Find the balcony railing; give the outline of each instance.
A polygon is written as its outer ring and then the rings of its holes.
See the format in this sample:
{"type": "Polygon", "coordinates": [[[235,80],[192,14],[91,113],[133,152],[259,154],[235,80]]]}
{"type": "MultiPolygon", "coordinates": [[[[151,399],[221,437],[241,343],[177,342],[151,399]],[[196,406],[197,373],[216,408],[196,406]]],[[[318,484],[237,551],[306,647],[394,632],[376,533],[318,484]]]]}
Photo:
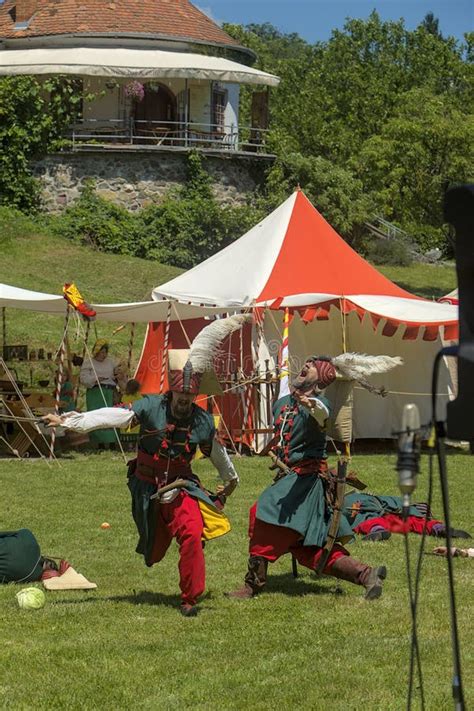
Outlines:
{"type": "Polygon", "coordinates": [[[95,148],[131,149],[135,148],[162,149],[184,149],[199,148],[222,153],[235,153],[268,154],[266,143],[268,130],[264,129],[234,125],[223,125],[189,122],[165,121],[151,121],[130,119],[126,122],[119,119],[86,119],[75,124],[71,131],[72,147],[74,151],[95,148]]]}

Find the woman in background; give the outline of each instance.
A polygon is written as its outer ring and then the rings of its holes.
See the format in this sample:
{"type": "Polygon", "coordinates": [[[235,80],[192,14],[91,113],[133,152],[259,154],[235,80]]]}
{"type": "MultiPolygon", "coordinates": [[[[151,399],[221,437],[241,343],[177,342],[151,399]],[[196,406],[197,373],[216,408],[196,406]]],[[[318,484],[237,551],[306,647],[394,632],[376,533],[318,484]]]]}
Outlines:
{"type": "MultiPolygon", "coordinates": [[[[105,339],[98,339],[92,349],[91,357],[85,359],[80,372],[80,383],[86,387],[86,405],[87,411],[114,406],[114,394],[117,389],[118,366],[115,360],[109,356],[109,342],[105,339]]],[[[102,429],[93,431],[89,435],[90,441],[101,449],[114,448],[117,438],[114,429],[102,429]]]]}

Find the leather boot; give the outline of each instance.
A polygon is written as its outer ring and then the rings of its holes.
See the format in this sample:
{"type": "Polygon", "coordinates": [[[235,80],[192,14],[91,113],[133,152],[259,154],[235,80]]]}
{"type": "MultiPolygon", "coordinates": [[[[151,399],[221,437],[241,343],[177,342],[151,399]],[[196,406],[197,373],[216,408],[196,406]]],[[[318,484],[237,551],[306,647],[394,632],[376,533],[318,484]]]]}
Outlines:
{"type": "Polygon", "coordinates": [[[227,597],[238,599],[248,599],[253,597],[263,589],[266,583],[268,561],[260,556],[250,556],[248,563],[248,570],[244,579],[244,586],[238,590],[228,593],[227,592],[227,597]]]}
{"type": "Polygon", "coordinates": [[[197,606],[196,605],[192,605],[183,601],[180,605],[180,610],[181,614],[185,617],[196,617],[199,611],[197,606]]]}
{"type": "MultiPolygon", "coordinates": [[[[431,531],[431,535],[442,538],[446,538],[446,526],[443,524],[435,524],[431,531]]],[[[473,537],[467,532],[463,530],[450,528],[449,532],[451,538],[460,538],[469,539],[473,537]]]]}
{"type": "Polygon", "coordinates": [[[359,585],[364,586],[366,590],[365,599],[371,600],[381,597],[383,581],[386,577],[387,571],[385,566],[381,566],[373,568],[356,560],[349,556],[344,556],[337,559],[333,564],[326,572],[340,579],[359,585]]]}

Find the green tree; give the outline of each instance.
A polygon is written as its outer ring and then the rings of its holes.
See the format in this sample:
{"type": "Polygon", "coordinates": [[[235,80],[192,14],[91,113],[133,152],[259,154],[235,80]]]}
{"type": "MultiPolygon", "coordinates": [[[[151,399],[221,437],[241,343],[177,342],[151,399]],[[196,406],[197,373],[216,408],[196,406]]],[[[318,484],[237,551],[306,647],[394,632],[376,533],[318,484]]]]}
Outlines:
{"type": "Polygon", "coordinates": [[[363,229],[363,225],[373,212],[373,206],[369,197],[364,194],[362,182],[353,175],[351,171],[337,166],[322,157],[305,157],[297,152],[278,160],[269,173],[267,181],[267,197],[265,203],[267,210],[272,209],[288,197],[297,186],[303,187],[305,193],[330,224],[350,243],[357,243],[363,229]]]}
{"type": "Polygon", "coordinates": [[[58,235],[90,247],[98,251],[133,255],[137,254],[137,230],[135,217],[125,209],[97,195],[93,181],[89,181],[81,193],[80,198],[60,215],[48,218],[52,231],[58,235]]]}
{"type": "Polygon", "coordinates": [[[445,95],[434,95],[426,88],[414,89],[401,95],[391,117],[384,126],[380,134],[368,139],[363,146],[358,159],[360,176],[378,206],[380,212],[398,224],[416,238],[422,247],[444,246],[442,199],[444,188],[449,182],[462,182],[471,179],[474,162],[474,114],[465,115],[460,109],[457,100],[445,95]]]}
{"type": "Polygon", "coordinates": [[[438,243],[442,238],[441,222],[442,186],[456,174],[458,179],[467,178],[472,142],[469,134],[472,124],[474,88],[472,34],[466,34],[464,45],[436,31],[436,18],[427,16],[415,31],[407,31],[403,21],[385,23],[375,11],[367,20],[349,19],[342,29],[334,31],[327,42],[310,45],[290,35],[283,35],[267,25],[244,28],[226,27],[241,43],[249,45],[259,54],[259,67],[281,76],[281,84],[271,95],[269,146],[278,157],[278,164],[270,174],[269,193],[281,195],[297,182],[317,201],[327,194],[324,215],[349,239],[360,233],[360,216],[372,206],[384,216],[409,227],[423,244],[438,243]],[[345,190],[328,192],[317,180],[313,189],[312,171],[320,172],[315,159],[323,160],[327,176],[335,175],[363,209],[353,209],[353,202],[341,199],[345,190]]]}
{"type": "Polygon", "coordinates": [[[77,82],[74,78],[62,77],[49,78],[41,82],[30,76],[0,78],[0,203],[7,204],[26,210],[38,207],[40,198],[39,187],[31,172],[31,160],[39,158],[56,148],[65,130],[71,123],[82,103],[82,94],[77,91],[77,82]]]}
{"type": "Polygon", "coordinates": [[[442,37],[441,33],[439,29],[439,19],[435,17],[433,13],[429,11],[425,16],[420,26],[424,28],[428,33],[436,36],[440,38],[442,37]]]}

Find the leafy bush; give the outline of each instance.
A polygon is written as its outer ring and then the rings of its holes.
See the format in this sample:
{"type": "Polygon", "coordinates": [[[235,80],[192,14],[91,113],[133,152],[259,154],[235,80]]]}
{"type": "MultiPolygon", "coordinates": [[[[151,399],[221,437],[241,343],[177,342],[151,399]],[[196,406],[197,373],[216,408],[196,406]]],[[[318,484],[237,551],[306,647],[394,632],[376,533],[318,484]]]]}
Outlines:
{"type": "Polygon", "coordinates": [[[146,257],[184,268],[188,268],[205,259],[221,247],[220,212],[216,202],[196,195],[194,199],[186,198],[178,199],[168,198],[158,205],[151,206],[143,210],[138,219],[140,223],[138,230],[140,235],[138,256],[146,257]]]}
{"type": "Polygon", "coordinates": [[[161,203],[148,206],[138,213],[133,214],[96,194],[93,182],[88,183],[78,200],[60,215],[49,217],[48,222],[54,233],[101,251],[133,255],[188,269],[207,258],[240,236],[264,215],[263,209],[250,206],[223,207],[218,204],[213,194],[210,177],[203,168],[200,156],[194,152],[188,156],[187,181],[180,189],[166,196],[161,203]]]}
{"type": "Polygon", "coordinates": [[[367,246],[367,258],[372,262],[379,265],[400,266],[408,266],[413,262],[413,258],[410,252],[408,245],[404,242],[400,240],[384,239],[370,241],[367,246]]]}
{"type": "Polygon", "coordinates": [[[440,227],[435,227],[426,223],[422,224],[414,222],[409,222],[404,225],[405,230],[412,236],[419,249],[422,253],[437,248],[441,249],[446,257],[453,257],[453,246],[447,239],[447,229],[440,227]]]}
{"type": "Polygon", "coordinates": [[[94,186],[92,182],[86,185],[79,199],[63,213],[50,219],[50,224],[53,232],[59,235],[101,251],[133,255],[137,254],[136,235],[136,218],[125,209],[101,197],[95,193],[94,186]]]}

